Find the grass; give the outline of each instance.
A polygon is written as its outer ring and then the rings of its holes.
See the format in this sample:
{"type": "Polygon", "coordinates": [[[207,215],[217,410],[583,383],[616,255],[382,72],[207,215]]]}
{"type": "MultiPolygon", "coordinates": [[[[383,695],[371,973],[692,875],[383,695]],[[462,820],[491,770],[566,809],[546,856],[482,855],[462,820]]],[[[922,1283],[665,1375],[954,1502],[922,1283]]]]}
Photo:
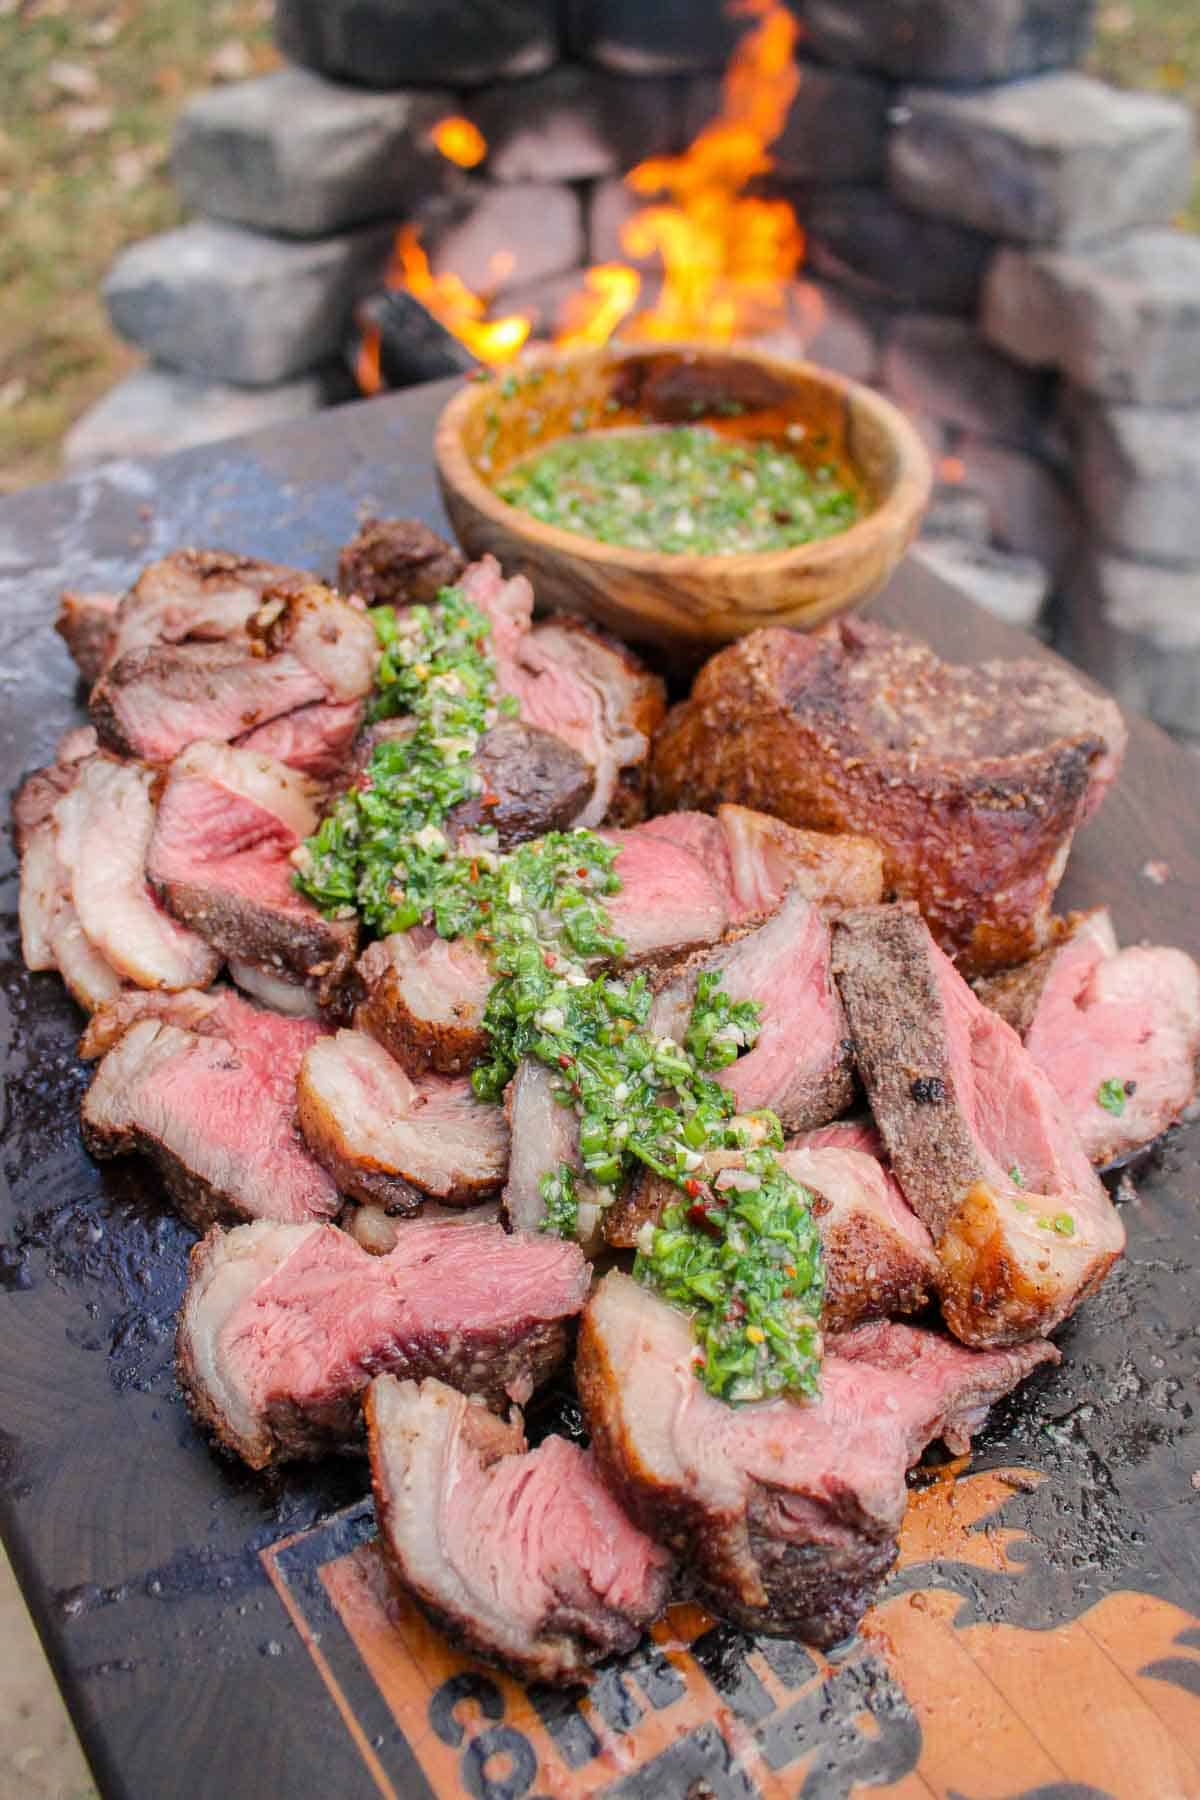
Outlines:
{"type": "MultiPolygon", "coordinates": [[[[0,493],[55,475],[61,440],[69,425],[139,360],[109,329],[99,293],[104,273],[122,245],[175,224],[181,215],[166,169],[172,123],[186,97],[221,74],[254,73],[273,66],[269,0],[0,0],[0,493]]],[[[1200,115],[1200,0],[1101,0],[1093,71],[1123,85],[1158,89],[1188,100],[1200,115]]],[[[1185,222],[1200,230],[1200,182],[1185,222]]]]}
{"type": "Polygon", "coordinates": [[[58,469],[60,441],[70,424],[139,360],[109,329],[99,293],[104,273],[122,245],[176,224],[181,214],[166,168],[173,120],[185,98],[222,72],[250,74],[273,65],[269,0],[0,0],[0,492],[51,477],[58,469]]]}

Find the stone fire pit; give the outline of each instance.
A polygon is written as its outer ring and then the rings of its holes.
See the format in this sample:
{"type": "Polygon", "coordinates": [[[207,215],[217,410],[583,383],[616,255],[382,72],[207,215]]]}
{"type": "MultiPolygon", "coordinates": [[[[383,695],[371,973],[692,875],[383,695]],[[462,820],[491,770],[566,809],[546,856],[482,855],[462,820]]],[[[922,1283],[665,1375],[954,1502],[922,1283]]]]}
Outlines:
{"type": "MultiPolygon", "coordinates": [[[[807,236],[807,256],[784,346],[881,387],[919,420],[946,476],[920,554],[1014,620],[1048,629],[1051,592],[1059,642],[1130,704],[1200,741],[1200,240],[1169,228],[1191,185],[1193,137],[1188,110],[1167,98],[1118,91],[1075,71],[1088,46],[1091,0],[799,0],[801,77],[766,189],[790,199],[807,236]]],[[[123,253],[105,290],[114,326],[151,359],[75,428],[67,452],[77,462],[210,438],[318,407],[352,392],[344,360],[356,308],[380,283],[401,221],[419,221],[435,273],[453,270],[507,312],[528,309],[545,332],[588,264],[621,256],[619,229],[636,204],[621,177],[643,158],[680,151],[717,109],[720,73],[743,25],[707,0],[277,0],[276,37],[290,64],[277,73],[200,95],[182,114],[174,147],[174,178],[197,218],[123,253]],[[437,154],[431,128],[449,113],[465,114],[487,138],[487,159],[467,173],[437,154]]]]}

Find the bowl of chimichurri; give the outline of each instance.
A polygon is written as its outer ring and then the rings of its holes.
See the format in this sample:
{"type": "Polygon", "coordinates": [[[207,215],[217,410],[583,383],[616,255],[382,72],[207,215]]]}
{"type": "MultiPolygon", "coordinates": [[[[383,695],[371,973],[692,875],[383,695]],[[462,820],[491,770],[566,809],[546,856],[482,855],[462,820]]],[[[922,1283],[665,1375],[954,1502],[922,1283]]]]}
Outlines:
{"type": "Polygon", "coordinates": [[[468,554],[495,553],[506,569],[531,575],[540,606],[581,612],[636,642],[700,650],[768,624],[810,626],[864,601],[881,587],[916,532],[933,481],[928,455],[914,427],[876,392],[825,370],[745,348],[613,347],[531,353],[516,366],[471,381],[446,406],[435,434],[435,458],[446,510],[468,554]]]}

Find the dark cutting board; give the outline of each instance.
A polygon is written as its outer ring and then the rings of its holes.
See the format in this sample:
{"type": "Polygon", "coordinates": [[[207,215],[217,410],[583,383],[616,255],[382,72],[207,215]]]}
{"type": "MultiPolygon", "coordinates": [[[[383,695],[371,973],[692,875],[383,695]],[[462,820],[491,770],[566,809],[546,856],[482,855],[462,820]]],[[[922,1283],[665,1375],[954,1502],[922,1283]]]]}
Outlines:
{"type": "MultiPolygon", "coordinates": [[[[1130,1251],[1100,1295],[1062,1331],[1063,1366],[998,1408],[968,1467],[924,1479],[911,1504],[900,1568],[856,1641],[831,1658],[743,1636],[679,1607],[637,1656],[605,1673],[587,1701],[533,1694],[453,1653],[411,1613],[384,1610],[362,1465],[350,1460],[261,1480],[216,1459],[192,1429],[171,1377],[171,1341],[189,1236],[159,1208],[153,1182],[131,1163],[97,1169],[80,1149],[75,1111],[85,1079],[72,1051],[80,1021],[55,977],[24,973],[16,943],[14,858],[5,847],[1,1051],[5,1091],[0,1167],[0,1525],[104,1794],[132,1799],[460,1794],[494,1800],[602,1794],[662,1800],[865,1794],[1168,1800],[1200,1794],[1200,1443],[1195,1414],[1200,1323],[1200,1129],[1178,1130],[1124,1200],[1130,1251]]],[[[121,587],[144,561],[186,543],[215,544],[328,570],[363,508],[440,519],[428,461],[432,423],[450,388],[441,385],[333,413],[233,446],[121,466],[0,502],[0,742],[9,786],[79,715],[70,661],[49,627],[61,587],[121,587]]],[[[1200,763],[1136,721],[1122,783],[1078,842],[1061,898],[1074,907],[1110,902],[1122,940],[1174,942],[1200,954],[1200,763]]],[[[875,609],[955,660],[1040,651],[919,572],[904,569],[875,609]]]]}

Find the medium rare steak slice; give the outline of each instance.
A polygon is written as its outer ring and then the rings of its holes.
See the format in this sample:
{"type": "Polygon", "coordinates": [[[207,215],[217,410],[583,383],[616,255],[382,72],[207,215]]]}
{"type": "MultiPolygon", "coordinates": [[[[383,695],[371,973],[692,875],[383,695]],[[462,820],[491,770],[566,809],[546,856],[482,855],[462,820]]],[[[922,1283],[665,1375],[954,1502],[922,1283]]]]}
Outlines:
{"type": "Polygon", "coordinates": [[[827,908],[872,904],[883,898],[882,854],[871,839],[852,835],[802,830],[746,807],[722,804],[714,816],[696,812],[664,813],[637,826],[638,834],[664,839],[694,854],[725,890],[729,925],[736,926],[764,919],[777,908],[788,888],[795,888],[806,898],[827,908]]]}
{"type": "Polygon", "coordinates": [[[630,1652],[668,1600],[671,1558],[628,1520],[601,1482],[591,1455],[559,1436],[549,1436],[530,1452],[518,1421],[505,1422],[438,1380],[404,1381],[382,1374],[372,1382],[364,1401],[376,1512],[385,1557],[396,1581],[453,1640],[484,1660],[500,1662],[527,1680],[565,1684],[591,1680],[593,1664],[606,1654],[630,1652]]]}
{"type": "Polygon", "coordinates": [[[253,646],[270,658],[290,653],[321,681],[327,699],[338,704],[362,700],[370,693],[381,653],[373,625],[363,609],[344,600],[335,591],[307,575],[292,572],[264,589],[262,603],[249,620],[247,628],[253,646]]]}
{"type": "Polygon", "coordinates": [[[1055,1090],[1007,1024],[983,1005],[935,943],[914,909],[892,906],[847,912],[834,923],[834,970],[850,1023],[859,1068],[877,1124],[904,1194],[931,1232],[943,1271],[942,1309],[950,1328],[965,1342],[977,1345],[1011,1344],[1052,1330],[1097,1286],[1125,1245],[1123,1225],[1094,1171],[1055,1090]]]}
{"type": "Polygon", "coordinates": [[[429,927],[415,927],[371,944],[360,958],[356,968],[367,995],[355,1011],[355,1026],[380,1042],[410,1075],[419,1075],[429,1071],[446,1075],[466,1074],[485,1052],[487,1040],[481,1021],[494,978],[486,958],[469,940],[446,941],[429,927]]]}
{"type": "Polygon", "coordinates": [[[754,1000],[761,1008],[759,1034],[754,1046],[714,1077],[733,1095],[739,1113],[767,1108],[777,1113],[785,1131],[808,1129],[830,1121],[848,1108],[855,1092],[846,1018],[830,971],[830,931],[818,907],[793,891],[767,923],[711,950],[700,952],[668,976],[655,997],[649,1020],[650,1029],[682,1043],[688,1027],[701,973],[720,972],[722,989],[733,1001],[754,1000]]]}
{"type": "Polygon", "coordinates": [[[85,937],[119,976],[143,987],[174,989],[207,986],[217,975],[221,959],[206,940],[185,928],[158,904],[146,882],[146,860],[154,827],[154,772],[145,766],[97,754],[80,765],[74,783],[55,808],[58,854],[69,883],[71,901],[85,937]]]}
{"type": "Polygon", "coordinates": [[[96,749],[95,732],[86,726],[67,732],[57,747],[55,762],[28,775],[13,796],[14,841],[20,857],[18,912],[23,959],[32,971],[58,970],[76,1002],[89,1012],[115,998],[123,985],[119,975],[85,936],[71,897],[70,875],[60,855],[56,808],[96,749]]]}
{"type": "Polygon", "coordinates": [[[540,1189],[543,1176],[555,1174],[563,1163],[577,1172],[578,1211],[575,1238],[589,1256],[603,1246],[602,1218],[594,1185],[583,1175],[579,1147],[579,1122],[573,1107],[558,1104],[551,1071],[534,1057],[522,1059],[505,1093],[504,1110],[512,1140],[502,1202],[505,1215],[514,1230],[538,1231],[543,1229],[548,1207],[540,1189]]]}
{"type": "Polygon", "coordinates": [[[1196,1057],[1200,1047],[1200,969],[1186,953],[1174,948],[1135,946],[1120,951],[1107,908],[1073,917],[1064,940],[1029,964],[978,985],[979,996],[1019,1032],[1031,1057],[1052,1081],[1093,1164],[1104,1164],[1150,1141],[1176,1120],[1196,1095],[1196,1057]]]}
{"type": "Polygon", "coordinates": [[[604,899],[613,929],[625,946],[622,966],[629,968],[663,966],[696,949],[713,943],[723,935],[729,923],[729,909],[719,870],[714,879],[698,856],[669,840],[636,829],[600,834],[619,849],[614,869],[622,884],[620,891],[604,899]]]}
{"type": "Polygon", "coordinates": [[[364,702],[356,700],[344,702],[321,702],[304,706],[257,727],[235,741],[238,747],[272,757],[302,774],[324,783],[333,783],[344,779],[349,769],[354,744],[360,730],[365,712],[364,702]]]}
{"type": "Polygon", "coordinates": [[[338,588],[343,594],[358,594],[368,605],[387,604],[397,606],[434,602],[443,587],[455,585],[467,564],[461,552],[418,519],[367,519],[338,555],[338,588]]]}
{"type": "Polygon", "coordinates": [[[83,681],[89,686],[97,680],[110,656],[116,617],[121,598],[120,594],[98,591],[79,592],[67,590],[62,593],[54,628],[65,642],[83,681]]]}
{"type": "Polygon", "coordinates": [[[195,740],[229,741],[272,719],[326,699],[323,682],[293,654],[254,658],[241,644],[184,643],[176,645],[152,645],[120,657],[107,668],[89,697],[89,712],[105,748],[156,763],[167,763],[195,740]]]}
{"type": "Polygon", "coordinates": [[[627,651],[584,626],[552,619],[531,630],[533,590],[522,575],[506,581],[493,557],[486,556],[466,569],[459,584],[462,593],[490,619],[499,688],[517,698],[524,723],[550,731],[580,753],[594,770],[595,783],[591,799],[574,823],[591,827],[607,819],[624,824],[641,815],[641,771],[648,755],[650,736],[663,715],[663,687],[627,651]]]}
{"type": "Polygon", "coordinates": [[[508,1158],[508,1134],[501,1108],[477,1101],[467,1079],[427,1075],[414,1081],[375,1040],[358,1031],[343,1030],[314,1044],[301,1065],[297,1087],[300,1125],[310,1149],[345,1193],[366,1201],[380,1201],[391,1210],[413,1211],[425,1196],[453,1204],[472,1205],[497,1193],[503,1181],[508,1158]]]}
{"type": "Polygon", "coordinates": [[[1003,1351],[972,1351],[939,1334],[891,1322],[866,1325],[828,1342],[818,1401],[804,1404],[781,1399],[733,1408],[709,1396],[695,1375],[695,1347],[687,1315],[668,1306],[626,1275],[606,1275],[587,1305],[580,1334],[576,1376],[594,1451],[609,1485],[635,1522],[676,1554],[706,1607],[748,1629],[828,1646],[852,1633],[894,1559],[906,1502],[905,1474],[935,1437],[962,1451],[993,1403],[1042,1363],[1058,1362],[1057,1349],[1042,1341],[1003,1351]]]}
{"type": "Polygon", "coordinates": [[[98,748],[95,732],[91,727],[76,727],[64,734],[56,748],[54,762],[34,770],[24,778],[13,794],[12,807],[14,846],[21,855],[33,830],[45,823],[53,823],[55,809],[59,801],[73,786],[82,765],[98,748]]]}
{"type": "Polygon", "coordinates": [[[883,1165],[883,1145],[871,1125],[844,1121],[791,1139],[779,1160],[791,1177],[814,1193],[825,1268],[825,1294],[821,1320],[827,1331],[844,1331],[865,1320],[919,1313],[939,1294],[941,1270],[928,1228],[917,1218],[891,1172],[883,1165]]]}
{"type": "Polygon", "coordinates": [[[341,1205],[334,1182],[306,1150],[296,1127],[296,1073],[305,1051],[322,1035],[319,1025],[258,1010],[227,992],[220,997],[219,1010],[209,1014],[194,996],[177,997],[178,1015],[187,1018],[187,1028],[170,1022],[172,1008],[129,1025],[103,1057],[81,1107],[84,1143],[99,1158],[141,1150],[153,1159],[180,1214],[196,1228],[256,1218],[291,1221],[333,1216],[341,1205]]]}
{"type": "Polygon", "coordinates": [[[171,554],[148,566],[118,605],[107,661],[153,644],[242,641],[249,621],[260,605],[266,589],[285,579],[302,579],[298,570],[220,550],[187,548],[171,554]]]}
{"type": "Polygon", "coordinates": [[[356,947],[356,920],[329,920],[293,886],[292,854],[319,823],[318,790],[303,776],[267,756],[200,739],[176,757],[166,775],[147,863],[148,878],[170,911],[220,951],[279,976],[291,976],[331,993],[346,972],[356,947]]]}
{"type": "Polygon", "coordinates": [[[885,881],[898,895],[916,900],[940,943],[975,973],[1023,960],[1047,943],[1051,904],[1075,830],[1097,803],[1119,765],[1127,733],[1117,709],[1055,664],[1029,661],[962,667],[942,663],[928,647],[867,620],[849,618],[810,634],[778,628],[755,631],[718,653],[701,669],[689,700],[674,708],[656,737],[651,762],[651,799],[656,811],[694,807],[712,811],[720,801],[740,801],[800,826],[870,834],[883,850],[885,881]]]}
{"type": "Polygon", "coordinates": [[[293,1457],[313,1456],[361,1436],[361,1397],[372,1377],[384,1371],[418,1379],[432,1375],[501,1409],[512,1399],[522,1404],[562,1361],[567,1347],[566,1321],[578,1313],[588,1292],[589,1270],[577,1247],[552,1237],[509,1236],[496,1223],[407,1221],[391,1253],[373,1256],[344,1232],[326,1225],[253,1224],[227,1233],[213,1231],[194,1249],[177,1335],[177,1371],[193,1414],[254,1469],[293,1457]]]}

